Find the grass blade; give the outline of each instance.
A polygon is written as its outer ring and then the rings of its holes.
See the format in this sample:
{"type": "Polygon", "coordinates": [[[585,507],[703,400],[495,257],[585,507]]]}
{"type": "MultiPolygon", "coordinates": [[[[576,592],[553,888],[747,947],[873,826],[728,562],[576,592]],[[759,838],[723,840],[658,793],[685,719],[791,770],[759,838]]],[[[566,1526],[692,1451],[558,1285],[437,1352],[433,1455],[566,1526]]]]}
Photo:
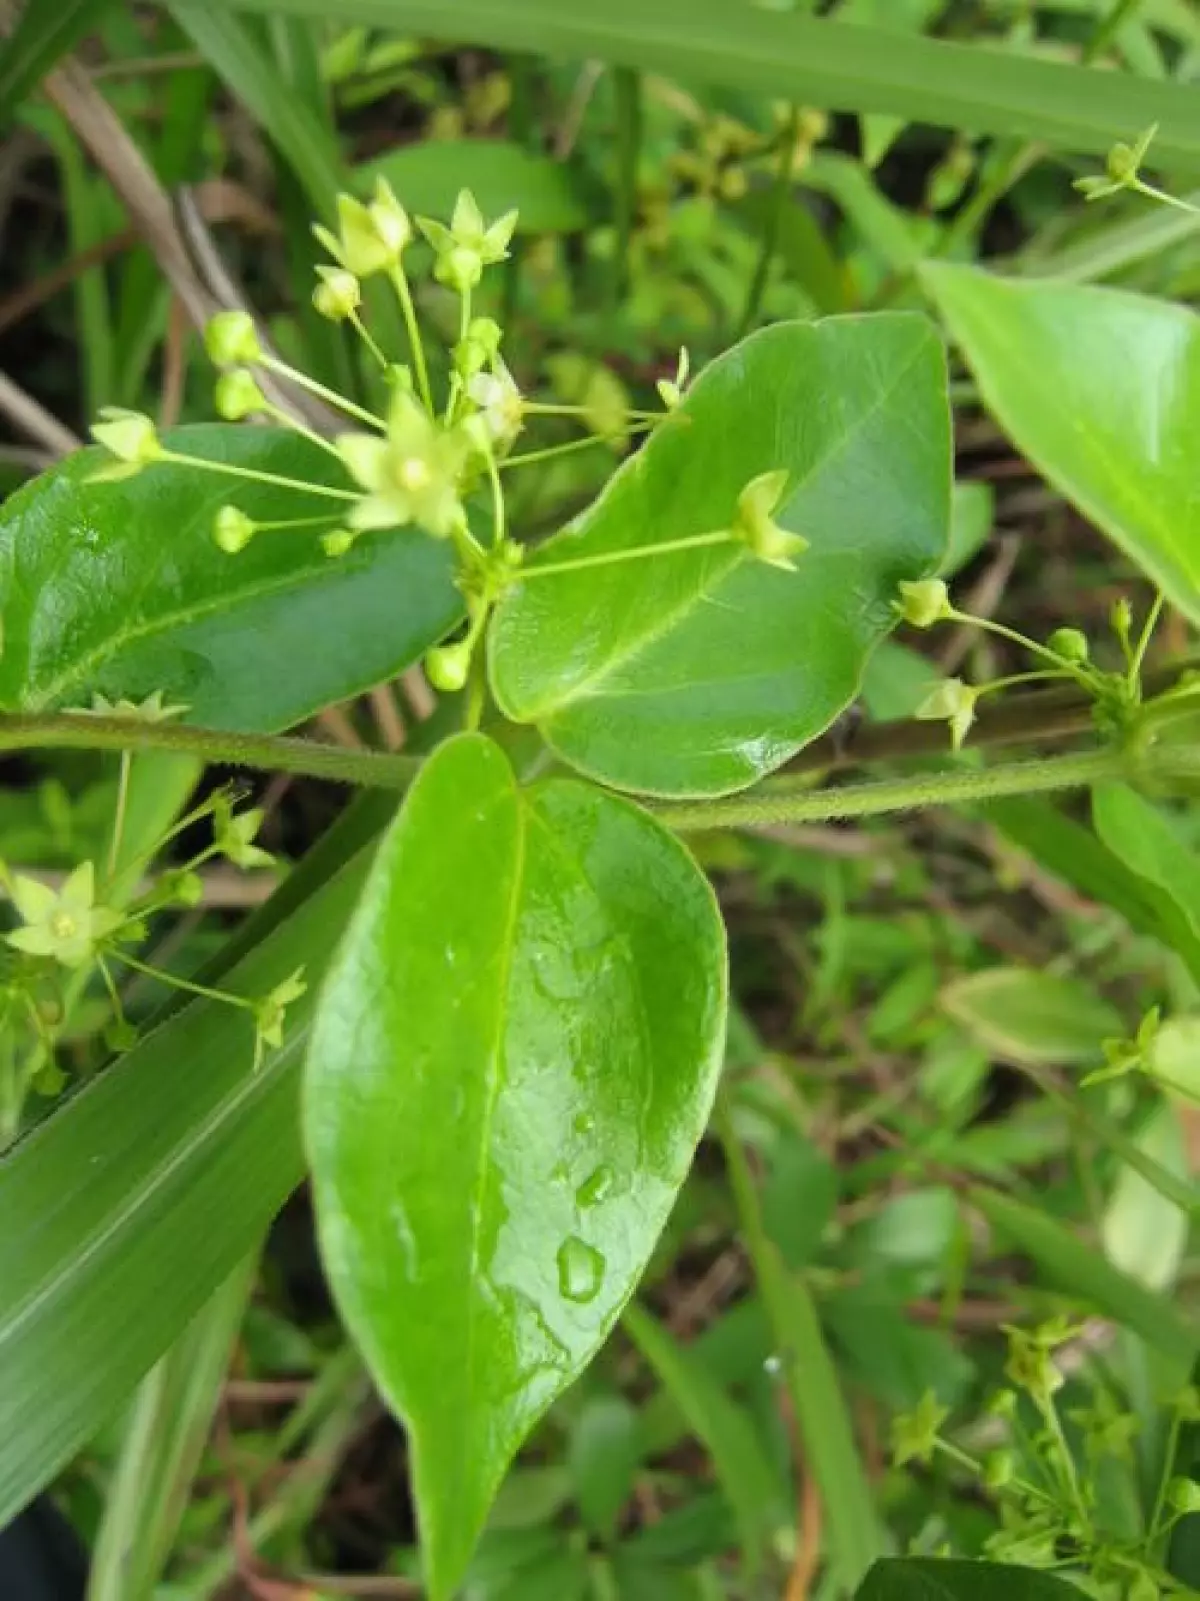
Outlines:
{"type": "MultiPolygon", "coordinates": [[[[1163,164],[1200,168],[1200,99],[1190,85],[1136,79],[1108,71],[1056,64],[995,50],[715,0],[608,0],[604,6],[564,6],[561,0],[458,0],[451,9],[441,0],[343,0],[338,19],[401,29],[405,32],[578,58],[599,58],[640,70],[736,87],[813,106],[890,114],[914,121],[1030,140],[1103,155],[1115,142],[1157,121],[1156,158],[1163,164]]],[[[329,0],[233,0],[242,8],[328,16],[329,0]]],[[[211,11],[188,0],[187,12],[211,11]]]]}
{"type": "Polygon", "coordinates": [[[42,0],[27,0],[18,22],[9,39],[0,46],[0,121],[4,111],[11,113],[58,61],[97,26],[105,11],[113,7],[116,0],[57,0],[56,4],[42,0]]]}

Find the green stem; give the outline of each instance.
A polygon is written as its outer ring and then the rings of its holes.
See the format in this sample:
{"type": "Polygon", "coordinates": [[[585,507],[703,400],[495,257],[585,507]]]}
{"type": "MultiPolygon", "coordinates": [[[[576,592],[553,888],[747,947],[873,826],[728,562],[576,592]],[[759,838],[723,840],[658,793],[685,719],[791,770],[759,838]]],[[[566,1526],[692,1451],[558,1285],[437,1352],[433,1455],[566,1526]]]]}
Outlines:
{"type": "Polygon", "coordinates": [[[512,583],[575,571],[605,566],[626,561],[643,559],[736,541],[736,536],[727,529],[624,550],[576,558],[519,571],[513,576],[512,583]]]}
{"type": "Polygon", "coordinates": [[[262,405],[262,412],[283,426],[296,433],[341,462],[341,455],[334,443],[300,422],[288,412],[268,401],[262,405]]]}
{"type": "Polygon", "coordinates": [[[196,755],[207,763],[290,773],[368,787],[405,789],[415,776],[420,762],[414,757],[363,750],[353,750],[302,739],[256,735],[184,725],[66,713],[0,716],[0,751],[34,748],[124,750],[159,749],[196,755]]]}
{"type": "Polygon", "coordinates": [[[630,259],[637,208],[637,177],[642,138],[642,110],[640,77],[632,68],[618,67],[613,69],[616,106],[617,181],[615,188],[616,255],[610,280],[611,306],[618,306],[629,282],[630,259]]]}
{"type": "Polygon", "coordinates": [[[136,971],[169,987],[181,990],[199,997],[251,1011],[255,1009],[254,1002],[243,997],[209,987],[158,968],[139,959],[122,950],[114,950],[110,953],[117,960],[136,971]]]}
{"type": "Polygon", "coordinates": [[[856,1586],[875,1559],[885,1554],[884,1540],[842,1393],[839,1378],[825,1342],[811,1292],[802,1277],[789,1275],[767,1231],[749,1164],[735,1129],[725,1093],[719,1095],[713,1123],[723,1148],[730,1186],[744,1242],[778,1351],[807,1462],[819,1486],[833,1559],[843,1584],[856,1586]]]}
{"type": "Polygon", "coordinates": [[[1080,753],[1004,765],[990,769],[924,774],[823,790],[765,794],[761,792],[715,801],[657,805],[654,814],[668,827],[683,832],[723,828],[750,828],[787,824],[825,822],[875,816],[933,806],[971,803],[1085,786],[1104,779],[1118,777],[1127,772],[1128,758],[1116,750],[1104,748],[1080,753]]]}
{"type": "Polygon", "coordinates": [[[1128,186],[1136,192],[1161,204],[1191,215],[1200,215],[1200,208],[1187,200],[1176,196],[1138,178],[1128,186]]]}
{"type": "Polygon", "coordinates": [[[186,455],[165,449],[158,461],[191,467],[241,479],[264,483],[277,487],[293,489],[303,493],[352,502],[362,498],[359,492],[346,490],[258,470],[186,455]]]}
{"type": "Polygon", "coordinates": [[[430,383],[424,350],[410,287],[402,265],[398,261],[390,271],[389,275],[400,302],[416,374],[417,384],[423,404],[430,417],[435,417],[430,383]]]}
{"type": "Polygon", "coordinates": [[[325,401],[342,412],[380,431],[386,431],[386,424],[383,419],[334,390],[322,384],[305,373],[268,354],[264,353],[260,358],[262,365],[325,401]]]}
{"type": "Polygon", "coordinates": [[[356,310],[351,313],[348,320],[370,353],[382,370],[386,374],[390,366],[388,358],[356,310]]]}
{"type": "MultiPolygon", "coordinates": [[[[626,433],[605,435],[594,435],[562,444],[509,457],[500,463],[501,470],[517,468],[571,455],[579,451],[615,441],[624,441],[627,437],[626,433]]],[[[655,425],[651,422],[633,424],[628,432],[641,432],[655,425]]],[[[661,421],[661,414],[654,421],[661,421]]]]}
{"type": "Polygon", "coordinates": [[[128,804],[132,759],[132,753],[125,749],[121,754],[113,824],[108,861],[108,876],[110,880],[115,877],[123,838],[128,804]]]}
{"type": "MultiPolygon", "coordinates": [[[[582,418],[589,415],[592,408],[580,405],[570,405],[522,400],[522,409],[527,415],[561,417],[582,418]]],[[[629,420],[656,422],[662,420],[666,414],[662,410],[656,411],[633,408],[624,413],[629,420]]]]}
{"type": "Polygon", "coordinates": [[[739,327],[739,337],[744,337],[751,329],[758,318],[772,263],[778,247],[784,212],[787,206],[800,141],[801,109],[799,104],[792,102],[779,151],[779,157],[770,199],[770,208],[763,234],[760,252],[739,327]]]}

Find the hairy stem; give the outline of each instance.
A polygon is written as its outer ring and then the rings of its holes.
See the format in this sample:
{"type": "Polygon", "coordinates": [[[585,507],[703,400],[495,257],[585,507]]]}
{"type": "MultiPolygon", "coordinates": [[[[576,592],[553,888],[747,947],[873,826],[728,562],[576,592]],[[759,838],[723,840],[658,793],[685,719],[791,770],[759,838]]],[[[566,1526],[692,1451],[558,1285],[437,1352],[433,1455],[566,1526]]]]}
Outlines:
{"type": "Polygon", "coordinates": [[[192,754],[209,763],[291,773],[367,787],[405,789],[418,772],[419,760],[410,756],[348,749],[298,738],[264,736],[167,723],[66,713],[0,716],[0,751],[38,748],[115,750],[122,752],[153,749],[192,754]]]}
{"type": "Polygon", "coordinates": [[[1124,774],[1129,759],[1114,749],[1104,748],[1081,753],[1004,765],[990,769],[931,773],[821,790],[756,791],[745,795],[708,802],[656,806],[659,821],[682,832],[717,828],[824,822],[868,817],[931,806],[967,803],[1085,786],[1096,781],[1124,774]]]}

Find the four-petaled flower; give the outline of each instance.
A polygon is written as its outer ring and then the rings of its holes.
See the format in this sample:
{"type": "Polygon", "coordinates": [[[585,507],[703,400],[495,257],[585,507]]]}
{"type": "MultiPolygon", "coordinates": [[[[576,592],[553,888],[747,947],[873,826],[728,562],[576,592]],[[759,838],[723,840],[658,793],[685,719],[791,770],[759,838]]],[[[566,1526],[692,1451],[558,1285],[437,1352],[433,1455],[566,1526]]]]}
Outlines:
{"type": "Polygon", "coordinates": [[[417,224],[436,252],[435,277],[461,293],[466,294],[480,282],[484,267],[506,259],[518,216],[517,210],[509,211],[491,224],[487,224],[472,193],[464,188],[458,196],[449,227],[433,218],[417,217],[417,224]]]}
{"type": "Polygon", "coordinates": [[[462,523],[461,482],[468,457],[468,442],[460,430],[446,428],[427,414],[410,392],[398,388],[391,399],[385,436],[354,433],[339,436],[335,445],[353,479],[367,492],[349,511],[348,526],[356,531],[417,524],[437,538],[446,538],[462,523]]]}
{"type": "Polygon", "coordinates": [[[8,944],[29,955],[51,957],[67,968],[80,968],[93,958],[100,943],[126,921],[122,912],[96,903],[94,865],[89,859],[78,866],[57,891],[42,881],[16,874],[11,883],[12,898],[24,925],[6,935],[8,944]]]}

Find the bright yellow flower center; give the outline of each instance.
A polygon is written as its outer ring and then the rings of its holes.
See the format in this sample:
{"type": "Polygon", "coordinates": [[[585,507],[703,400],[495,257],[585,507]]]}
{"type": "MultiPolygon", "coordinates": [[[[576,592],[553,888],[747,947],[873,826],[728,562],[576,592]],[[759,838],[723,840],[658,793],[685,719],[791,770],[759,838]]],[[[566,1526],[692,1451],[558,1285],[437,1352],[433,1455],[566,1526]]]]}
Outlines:
{"type": "Polygon", "coordinates": [[[70,913],[60,910],[51,917],[49,925],[52,934],[56,940],[68,940],[74,938],[78,933],[78,922],[70,913]]]}
{"type": "Polygon", "coordinates": [[[417,492],[428,486],[432,475],[428,465],[421,457],[410,457],[401,461],[397,469],[396,476],[400,487],[411,493],[417,492]]]}

